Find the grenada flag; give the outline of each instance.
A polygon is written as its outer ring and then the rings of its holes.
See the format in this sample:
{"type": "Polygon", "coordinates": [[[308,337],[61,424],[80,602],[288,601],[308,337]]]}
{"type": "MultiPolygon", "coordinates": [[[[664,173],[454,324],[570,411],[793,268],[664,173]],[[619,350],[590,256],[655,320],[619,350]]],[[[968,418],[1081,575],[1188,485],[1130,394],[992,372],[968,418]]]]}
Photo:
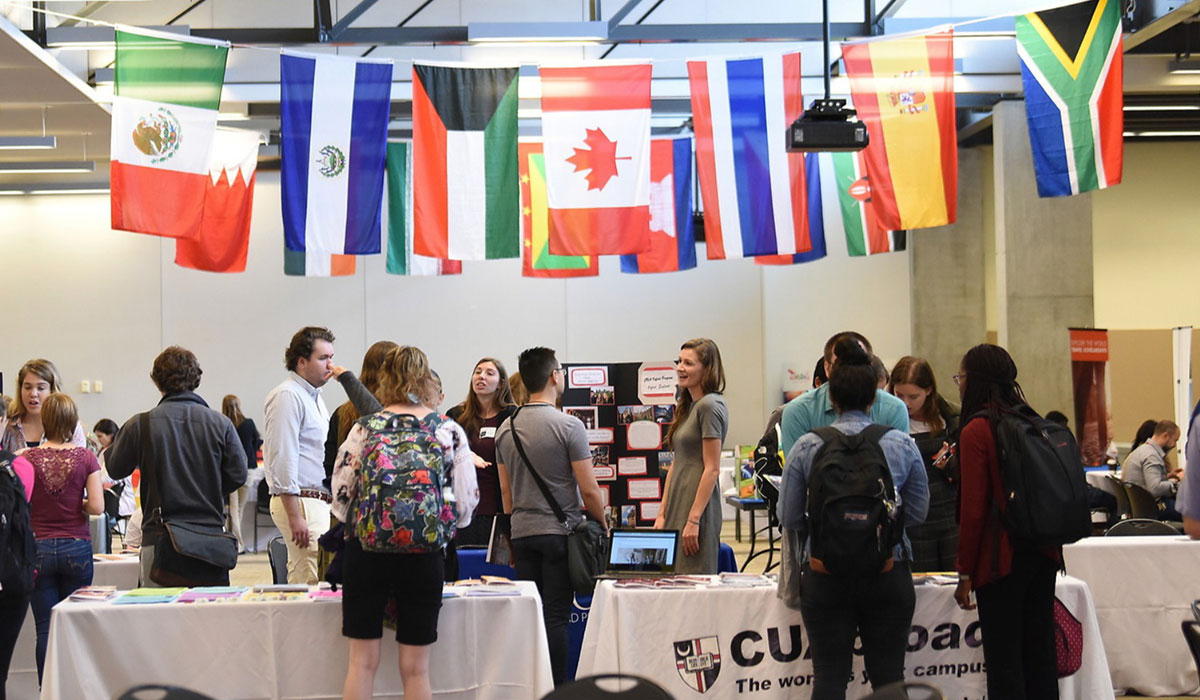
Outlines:
{"type": "Polygon", "coordinates": [[[522,210],[522,276],[538,278],[564,278],[598,276],[598,256],[571,256],[555,255],[549,252],[549,215],[546,192],[545,165],[541,142],[522,142],[518,144],[520,194],[522,210]]]}
{"type": "Polygon", "coordinates": [[[920,36],[842,44],[842,49],[855,109],[869,131],[870,143],[863,153],[872,191],[872,204],[881,225],[888,231],[939,226],[956,221],[957,177],[957,142],[953,83],[954,59],[952,31],[920,36]]]}
{"type": "Polygon", "coordinates": [[[194,238],[200,230],[209,178],[209,157],[215,131],[229,44],[179,36],[118,30],[116,34],[115,86],[110,145],[111,228],[175,238],[194,238]]]}

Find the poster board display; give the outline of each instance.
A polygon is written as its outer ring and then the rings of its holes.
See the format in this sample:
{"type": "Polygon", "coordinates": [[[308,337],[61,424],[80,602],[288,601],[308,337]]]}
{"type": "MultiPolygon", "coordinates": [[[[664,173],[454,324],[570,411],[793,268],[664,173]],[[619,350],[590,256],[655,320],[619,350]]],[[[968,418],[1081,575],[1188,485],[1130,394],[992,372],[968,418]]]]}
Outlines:
{"type": "Polygon", "coordinates": [[[606,495],[606,514],[610,527],[650,527],[656,519],[667,472],[674,457],[664,441],[674,416],[675,405],[675,376],[673,362],[666,361],[633,363],[564,363],[568,380],[562,401],[562,410],[584,422],[593,455],[593,469],[606,495]]]}

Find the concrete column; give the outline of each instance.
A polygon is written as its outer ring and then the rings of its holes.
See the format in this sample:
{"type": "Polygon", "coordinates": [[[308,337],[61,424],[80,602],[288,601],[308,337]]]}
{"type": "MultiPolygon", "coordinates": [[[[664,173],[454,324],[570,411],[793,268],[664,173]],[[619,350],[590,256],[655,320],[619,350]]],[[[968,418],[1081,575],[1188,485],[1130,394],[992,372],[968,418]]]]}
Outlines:
{"type": "Polygon", "coordinates": [[[983,159],[977,149],[961,149],[959,153],[958,178],[958,214],[956,224],[909,232],[913,353],[927,359],[933,367],[941,393],[957,404],[957,392],[951,378],[956,373],[962,356],[968,348],[985,341],[986,321],[984,286],[984,236],[982,174],[983,159]]]}
{"type": "Polygon", "coordinates": [[[1089,194],[1042,199],[1038,196],[1023,100],[997,103],[993,113],[995,207],[996,289],[998,305],[997,341],[1013,355],[1019,371],[1019,380],[1031,405],[1041,413],[1056,409],[1072,415],[1073,405],[1068,336],[1068,327],[1090,327],[1094,324],[1093,297],[1092,208],[1089,194]]]}

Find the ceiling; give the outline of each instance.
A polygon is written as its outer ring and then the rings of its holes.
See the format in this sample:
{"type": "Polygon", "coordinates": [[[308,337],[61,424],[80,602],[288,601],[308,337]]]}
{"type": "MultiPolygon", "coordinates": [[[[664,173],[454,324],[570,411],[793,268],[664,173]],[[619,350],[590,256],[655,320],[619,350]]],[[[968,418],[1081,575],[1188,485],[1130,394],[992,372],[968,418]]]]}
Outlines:
{"type": "MultiPolygon", "coordinates": [[[[522,65],[520,114],[523,134],[539,131],[536,64],[649,58],[655,61],[652,122],[658,131],[681,129],[690,116],[685,62],[688,58],[798,49],[803,55],[803,94],[814,97],[824,90],[819,1],[761,0],[752,4],[712,0],[607,0],[505,0],[206,0],[100,0],[89,2],[44,2],[49,11],[105,22],[144,26],[232,41],[221,109],[223,126],[259,130],[270,144],[276,142],[279,126],[278,47],[396,60],[391,132],[403,137],[411,126],[409,63],[415,59],[522,65]],[[486,33],[530,36],[540,32],[601,34],[605,40],[568,43],[495,43],[474,41],[486,33]]],[[[106,187],[113,50],[111,28],[61,16],[32,13],[29,2],[0,2],[0,143],[5,137],[55,136],[55,149],[0,151],[0,163],[96,163],[93,172],[41,174],[0,173],[0,191],[106,187]]],[[[1200,133],[1200,74],[1169,73],[1167,63],[1200,50],[1200,0],[1142,0],[1126,22],[1126,138],[1192,138],[1181,134],[1200,133]]],[[[956,31],[956,87],[961,141],[967,145],[990,141],[990,111],[996,101],[1022,95],[1010,18],[978,22],[956,31]]],[[[1028,0],[838,0],[831,14],[832,39],[920,30],[954,22],[1028,9],[1028,0]]],[[[835,73],[839,49],[832,46],[834,95],[847,92],[846,80],[835,73]]],[[[278,151],[271,144],[263,148],[263,166],[269,168],[278,151]]]]}

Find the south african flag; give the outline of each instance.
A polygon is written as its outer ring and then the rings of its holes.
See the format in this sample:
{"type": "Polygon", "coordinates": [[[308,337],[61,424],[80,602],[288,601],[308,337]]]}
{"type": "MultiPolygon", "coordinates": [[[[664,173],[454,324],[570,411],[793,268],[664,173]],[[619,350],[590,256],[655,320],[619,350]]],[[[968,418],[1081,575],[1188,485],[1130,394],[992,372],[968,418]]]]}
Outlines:
{"type": "Polygon", "coordinates": [[[1038,193],[1043,197],[1070,195],[1120,184],[1123,155],[1123,57],[1119,0],[1092,0],[1016,17],[1016,29],[1038,193]]]}

